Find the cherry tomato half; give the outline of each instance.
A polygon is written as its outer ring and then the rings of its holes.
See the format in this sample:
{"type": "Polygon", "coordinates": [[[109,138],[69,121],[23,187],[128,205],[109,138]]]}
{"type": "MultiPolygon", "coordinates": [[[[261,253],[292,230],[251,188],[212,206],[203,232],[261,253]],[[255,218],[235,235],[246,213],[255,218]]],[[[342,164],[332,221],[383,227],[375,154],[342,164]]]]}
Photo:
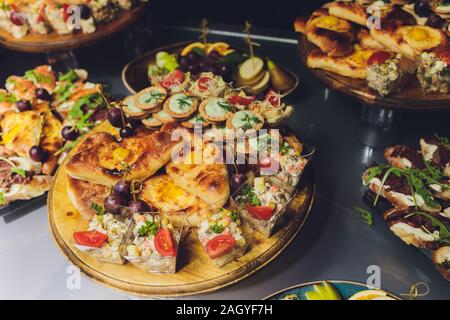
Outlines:
{"type": "Polygon", "coordinates": [[[234,249],[236,245],[236,240],[229,234],[222,234],[212,239],[207,243],[206,248],[208,255],[213,259],[220,258],[234,249]]]}
{"type": "Polygon", "coordinates": [[[94,247],[99,248],[103,246],[106,241],[107,241],[108,237],[107,235],[98,231],[94,230],[95,231],[87,231],[75,232],[74,235],[74,239],[77,244],[90,247],[94,247]]]}
{"type": "Polygon", "coordinates": [[[247,211],[254,217],[257,219],[266,221],[270,219],[274,213],[274,209],[270,207],[266,206],[253,206],[247,203],[246,207],[247,211]]]}
{"type": "Polygon", "coordinates": [[[250,96],[252,97],[244,97],[236,95],[235,95],[228,97],[227,101],[228,100],[231,104],[236,104],[240,105],[247,106],[251,104],[255,98],[256,97],[250,96]]]}
{"type": "Polygon", "coordinates": [[[180,70],[174,70],[174,71],[170,73],[165,77],[161,83],[162,86],[168,89],[181,84],[183,83],[185,77],[184,73],[180,70]]]}
{"type": "Polygon", "coordinates": [[[212,81],[213,80],[209,77],[201,77],[198,81],[198,88],[202,91],[204,91],[208,89],[212,81]]]}
{"type": "Polygon", "coordinates": [[[155,247],[159,253],[163,256],[175,257],[176,255],[176,249],[172,235],[171,231],[169,229],[165,228],[164,229],[160,229],[154,239],[154,241],[155,247]]]}
{"type": "Polygon", "coordinates": [[[280,94],[279,94],[273,90],[269,90],[266,95],[265,97],[265,101],[267,101],[274,106],[280,106],[281,104],[281,99],[280,94]]]}
{"type": "Polygon", "coordinates": [[[367,63],[368,65],[379,64],[383,63],[387,60],[391,58],[391,53],[384,51],[377,51],[370,56],[367,63]]]}

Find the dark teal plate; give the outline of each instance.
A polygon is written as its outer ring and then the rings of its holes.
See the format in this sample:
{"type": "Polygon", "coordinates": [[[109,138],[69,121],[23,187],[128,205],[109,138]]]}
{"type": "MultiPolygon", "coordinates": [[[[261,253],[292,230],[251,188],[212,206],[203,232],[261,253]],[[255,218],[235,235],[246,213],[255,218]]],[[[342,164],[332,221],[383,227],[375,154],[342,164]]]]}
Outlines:
{"type": "MultiPolygon", "coordinates": [[[[306,300],[305,293],[313,290],[313,285],[320,284],[323,282],[321,281],[317,281],[313,282],[301,284],[288,288],[273,294],[265,298],[265,300],[280,300],[284,299],[288,295],[294,295],[298,298],[292,300],[306,300]]],[[[327,282],[331,283],[337,290],[340,294],[343,300],[347,300],[356,293],[365,290],[371,289],[367,285],[360,283],[348,281],[331,280],[327,280],[327,282]]],[[[389,293],[387,295],[398,300],[399,298],[389,293]]]]}

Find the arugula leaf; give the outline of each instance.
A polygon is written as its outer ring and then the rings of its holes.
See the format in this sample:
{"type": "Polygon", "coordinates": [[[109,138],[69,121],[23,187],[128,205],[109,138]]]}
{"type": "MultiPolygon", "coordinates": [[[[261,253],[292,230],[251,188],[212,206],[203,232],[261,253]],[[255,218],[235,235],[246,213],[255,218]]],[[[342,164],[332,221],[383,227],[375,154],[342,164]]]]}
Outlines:
{"type": "Polygon", "coordinates": [[[57,97],[57,102],[59,102],[60,103],[68,100],[72,94],[72,91],[74,87],[75,89],[75,85],[71,83],[65,83],[63,84],[59,84],[58,88],[54,91],[57,97]]]}
{"type": "Polygon", "coordinates": [[[389,168],[390,166],[386,164],[381,164],[383,165],[374,166],[367,169],[367,177],[364,182],[366,186],[372,179],[373,179],[379,176],[383,173],[383,171],[389,168]]]}
{"type": "Polygon", "coordinates": [[[52,78],[48,76],[42,75],[44,74],[39,73],[34,70],[29,70],[25,72],[24,78],[35,82],[40,84],[45,83],[49,84],[50,83],[52,82],[52,78]]]}
{"type": "Polygon", "coordinates": [[[437,227],[439,230],[439,236],[440,240],[445,241],[450,241],[450,231],[445,224],[440,221],[435,217],[430,214],[423,212],[415,212],[411,214],[414,215],[419,215],[423,216],[427,218],[431,221],[433,227],[437,227]]]}
{"type": "Polygon", "coordinates": [[[373,224],[373,217],[372,213],[365,209],[358,207],[354,207],[354,210],[358,213],[360,214],[364,221],[367,225],[372,226],[373,224]]]}
{"type": "Polygon", "coordinates": [[[13,166],[10,170],[11,173],[14,173],[24,178],[26,178],[26,170],[20,168],[14,167],[13,166]]]}
{"type": "Polygon", "coordinates": [[[102,216],[105,214],[105,208],[102,206],[96,203],[92,203],[91,206],[91,208],[95,210],[97,214],[97,215],[102,216]]]}
{"type": "Polygon", "coordinates": [[[0,92],[0,102],[5,102],[14,103],[18,101],[18,99],[12,94],[7,92],[1,91],[0,92]]]}
{"type": "Polygon", "coordinates": [[[70,69],[69,71],[63,74],[60,74],[58,78],[58,81],[62,82],[66,82],[73,83],[77,81],[79,79],[77,74],[76,73],[73,69],[70,69]]]}

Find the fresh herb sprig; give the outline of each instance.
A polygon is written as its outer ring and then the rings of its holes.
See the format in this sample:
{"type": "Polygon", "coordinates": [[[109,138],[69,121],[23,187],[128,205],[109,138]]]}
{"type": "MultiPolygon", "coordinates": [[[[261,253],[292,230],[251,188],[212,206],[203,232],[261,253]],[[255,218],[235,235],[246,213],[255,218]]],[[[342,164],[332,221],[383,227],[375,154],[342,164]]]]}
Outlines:
{"type": "Polygon", "coordinates": [[[232,112],[234,110],[233,107],[233,106],[226,102],[219,101],[218,103],[217,101],[217,105],[224,110],[228,112],[232,112]]]}
{"type": "Polygon", "coordinates": [[[92,203],[91,206],[91,208],[95,210],[97,215],[102,216],[105,214],[105,208],[102,206],[96,203],[92,203]]]}
{"type": "Polygon", "coordinates": [[[354,207],[354,210],[361,215],[361,216],[363,220],[367,225],[372,226],[373,224],[373,216],[371,212],[365,209],[358,207],[354,207]]]}
{"type": "Polygon", "coordinates": [[[153,102],[158,102],[164,95],[162,93],[158,92],[151,92],[144,102],[144,104],[149,104],[153,102]]]}
{"type": "Polygon", "coordinates": [[[222,225],[218,224],[213,224],[210,226],[210,230],[214,233],[219,234],[223,232],[224,231],[224,227],[222,225]]]}
{"type": "Polygon", "coordinates": [[[155,235],[155,237],[157,233],[159,228],[157,224],[152,221],[146,221],[138,230],[137,232],[139,236],[155,235]]]}
{"type": "Polygon", "coordinates": [[[13,166],[10,170],[10,172],[18,175],[22,177],[22,178],[26,178],[26,170],[20,168],[14,167],[13,166]]]}
{"type": "Polygon", "coordinates": [[[439,220],[439,219],[428,213],[422,212],[413,212],[404,218],[408,218],[415,215],[419,215],[425,217],[430,220],[431,223],[433,227],[435,227],[439,229],[439,240],[443,242],[450,243],[450,231],[446,225],[439,220]]]}
{"type": "Polygon", "coordinates": [[[247,185],[246,185],[243,190],[243,195],[241,199],[241,202],[245,204],[249,204],[253,206],[260,206],[261,204],[261,202],[256,194],[254,190],[251,186],[247,185]]]}

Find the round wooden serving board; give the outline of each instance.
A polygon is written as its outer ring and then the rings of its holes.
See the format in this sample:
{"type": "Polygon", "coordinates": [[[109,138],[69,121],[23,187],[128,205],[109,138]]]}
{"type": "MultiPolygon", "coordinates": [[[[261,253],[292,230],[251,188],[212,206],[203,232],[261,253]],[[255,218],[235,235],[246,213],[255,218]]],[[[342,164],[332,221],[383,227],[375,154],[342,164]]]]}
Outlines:
{"type": "MultiPolygon", "coordinates": [[[[75,248],[72,244],[72,235],[82,222],[86,224],[72,204],[67,194],[66,187],[67,175],[65,171],[65,163],[63,163],[56,174],[48,198],[48,214],[50,230],[57,245],[70,262],[79,267],[83,273],[93,280],[107,286],[133,295],[150,296],[182,296],[198,294],[217,290],[237,282],[249,276],[267,264],[280,254],[296,236],[305,222],[313,203],[315,186],[312,177],[299,183],[305,186],[299,191],[288,210],[288,216],[287,220],[277,233],[268,239],[255,232],[255,239],[244,256],[220,268],[214,266],[205,253],[196,237],[195,232],[191,232],[186,240],[182,243],[179,254],[176,274],[154,274],[146,273],[131,264],[119,265],[100,262],[83,252],[75,248]]],[[[96,128],[93,132],[110,131],[112,127],[105,123],[96,128]]]]}
{"type": "MultiPolygon", "coordinates": [[[[395,94],[383,98],[368,88],[366,80],[348,78],[334,73],[318,69],[309,68],[311,72],[331,89],[339,92],[345,95],[355,99],[364,104],[375,106],[390,108],[395,108],[423,110],[450,109],[450,94],[424,94],[416,77],[412,77],[411,79],[401,91],[395,94]]],[[[300,34],[298,41],[298,48],[301,59],[306,64],[307,58],[311,51],[317,47],[306,39],[305,35],[300,34]]]]}
{"type": "Polygon", "coordinates": [[[90,45],[107,38],[111,36],[118,31],[130,25],[144,14],[150,3],[143,3],[130,10],[121,10],[112,21],[104,24],[97,25],[95,33],[85,34],[78,32],[74,34],[60,35],[53,31],[47,35],[43,35],[35,33],[31,33],[20,39],[15,38],[8,32],[0,27],[0,45],[10,49],[18,51],[40,53],[44,52],[61,51],[76,49],[80,47],[90,45]]]}
{"type": "MultiPolygon", "coordinates": [[[[125,66],[122,71],[122,80],[126,88],[133,94],[134,94],[150,86],[150,82],[148,78],[148,66],[155,62],[155,57],[157,52],[162,51],[179,54],[183,48],[193,42],[181,42],[160,47],[144,54],[134,59],[125,66]]],[[[297,75],[288,69],[277,63],[275,64],[291,76],[294,80],[293,86],[284,92],[282,92],[283,96],[286,96],[293,92],[299,85],[299,79],[297,75]]],[[[243,53],[245,52],[242,48],[232,48],[237,51],[243,53]]]]}

